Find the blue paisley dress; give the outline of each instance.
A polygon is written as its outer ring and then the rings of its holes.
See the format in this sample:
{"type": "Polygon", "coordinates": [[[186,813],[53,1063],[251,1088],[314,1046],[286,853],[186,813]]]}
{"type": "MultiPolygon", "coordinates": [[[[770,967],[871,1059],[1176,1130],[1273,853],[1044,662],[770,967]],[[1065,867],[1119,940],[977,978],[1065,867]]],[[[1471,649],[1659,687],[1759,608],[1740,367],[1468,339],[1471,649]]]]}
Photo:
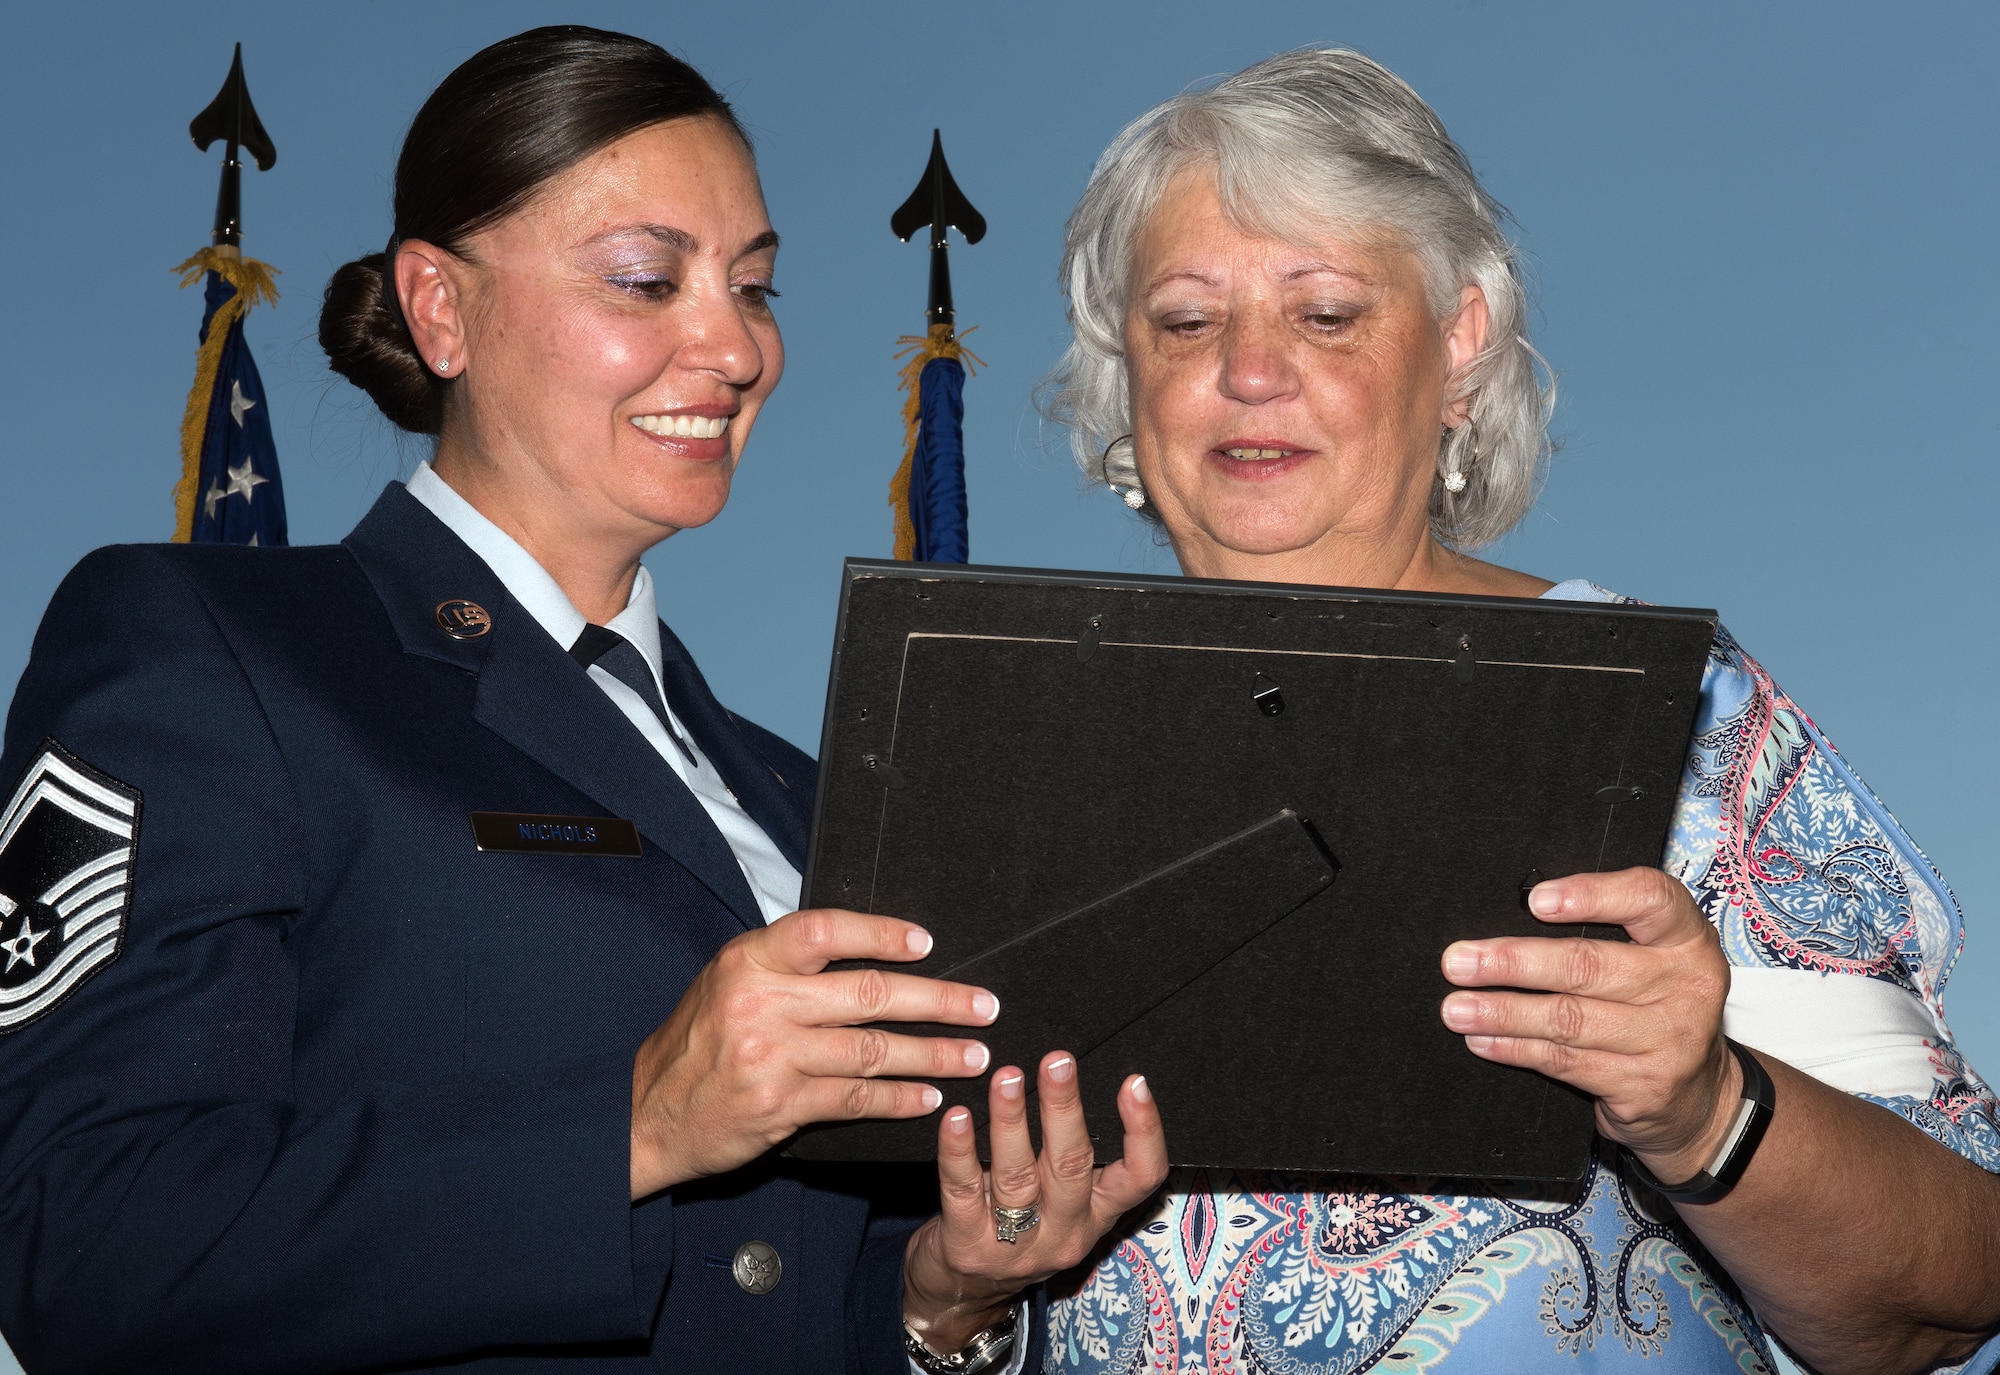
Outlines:
{"type": "MultiPolygon", "coordinates": [[[[1396,1192],[1390,1181],[1179,1169],[1154,1207],[1130,1217],[1100,1265],[1052,1290],[1044,1368],[1050,1372],[1350,1375],[1354,1372],[1521,1371],[1557,1368],[1758,1374],[1778,1366],[1743,1298],[1663,1202],[1638,1190],[1606,1147],[1572,1195],[1531,1198],[1396,1192]]],[[[2000,1104],[1957,1054],[1943,1017],[1941,991],[1962,939],[1959,909],[1939,873],[1810,721],[1724,630],[1714,640],[1664,867],[1686,884],[1719,932],[1737,974],[1725,1023],[1732,1034],[1838,1086],[1880,1102],[1961,1155],[2000,1173],[2000,1104]],[[1783,1027],[1821,1006],[1831,1009],[1782,1045],[1758,1041],[1754,1028],[1783,1027]]],[[[1578,580],[1546,595],[1575,600],[1625,600],[1578,580]]]]}

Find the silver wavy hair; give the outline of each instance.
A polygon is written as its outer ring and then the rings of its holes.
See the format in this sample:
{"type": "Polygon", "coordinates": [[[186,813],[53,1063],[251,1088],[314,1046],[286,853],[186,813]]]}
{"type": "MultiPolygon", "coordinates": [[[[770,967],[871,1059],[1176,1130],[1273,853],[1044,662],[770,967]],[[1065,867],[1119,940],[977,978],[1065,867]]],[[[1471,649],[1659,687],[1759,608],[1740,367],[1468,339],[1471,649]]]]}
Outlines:
{"type": "Polygon", "coordinates": [[[1106,450],[1133,428],[1123,334],[1134,246],[1171,179],[1188,165],[1213,164],[1224,211],[1249,232],[1294,242],[1388,231],[1413,248],[1424,268],[1432,310],[1441,321],[1469,284],[1484,291],[1490,319],[1486,349],[1452,378],[1450,400],[1471,396],[1470,424],[1442,432],[1430,507],[1430,526],[1440,541],[1467,550],[1493,542],[1517,524],[1531,506],[1553,447],[1547,434],[1555,383],[1528,338],[1528,302],[1518,255],[1500,228],[1506,211],[1488,195],[1435,113],[1405,82],[1376,62],[1346,49],[1302,49],[1271,57],[1209,87],[1178,95],[1126,126],[1101,157],[1067,225],[1062,274],[1073,340],[1041,389],[1045,415],[1066,427],[1087,481],[1138,494],[1139,480],[1128,442],[1106,450]],[[1463,492],[1448,492],[1442,477],[1456,467],[1467,479],[1463,492]]]}

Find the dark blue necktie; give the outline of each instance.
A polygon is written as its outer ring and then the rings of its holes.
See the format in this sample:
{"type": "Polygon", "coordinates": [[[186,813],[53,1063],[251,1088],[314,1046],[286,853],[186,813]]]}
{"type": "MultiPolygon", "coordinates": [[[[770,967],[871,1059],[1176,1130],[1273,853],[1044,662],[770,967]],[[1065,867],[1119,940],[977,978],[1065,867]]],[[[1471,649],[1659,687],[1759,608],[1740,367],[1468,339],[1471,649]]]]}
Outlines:
{"type": "Polygon", "coordinates": [[[587,624],[568,652],[586,671],[594,665],[602,668],[634,691],[653,711],[668,734],[693,767],[699,767],[699,762],[691,747],[676,728],[655,680],[641,652],[617,632],[596,624],[587,624]]]}

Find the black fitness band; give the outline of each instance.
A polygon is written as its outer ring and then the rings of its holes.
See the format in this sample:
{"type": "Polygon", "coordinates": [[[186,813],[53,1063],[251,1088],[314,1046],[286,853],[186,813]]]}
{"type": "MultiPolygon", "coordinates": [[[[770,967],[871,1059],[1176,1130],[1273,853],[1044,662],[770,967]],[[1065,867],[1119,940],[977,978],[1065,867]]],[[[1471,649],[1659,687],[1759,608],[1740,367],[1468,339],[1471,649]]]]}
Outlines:
{"type": "Polygon", "coordinates": [[[1638,1158],[1628,1150],[1632,1167],[1640,1182],[1674,1203],[1709,1204],[1726,1196],[1742,1176],[1768,1126],[1775,1106],[1775,1089],[1770,1077],[1753,1053],[1732,1040],[1726,1042],[1742,1068],[1743,1095],[1732,1129],[1709,1166],[1681,1184],[1667,1185],[1657,1180],[1638,1158]]]}

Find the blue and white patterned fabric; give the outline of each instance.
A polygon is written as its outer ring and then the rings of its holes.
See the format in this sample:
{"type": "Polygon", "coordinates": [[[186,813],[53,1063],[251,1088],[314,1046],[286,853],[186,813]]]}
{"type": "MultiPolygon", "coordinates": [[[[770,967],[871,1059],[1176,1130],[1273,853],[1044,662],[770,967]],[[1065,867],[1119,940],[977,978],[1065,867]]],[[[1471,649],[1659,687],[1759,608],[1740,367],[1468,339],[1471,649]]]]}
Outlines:
{"type": "MultiPolygon", "coordinates": [[[[1127,1220],[1107,1258],[1052,1304],[1045,1367],[1052,1372],[1317,1375],[1381,1372],[1538,1370],[1560,1365],[1672,1375],[1776,1370],[1772,1351],[1740,1294],[1663,1202],[1635,1191],[1615,1150],[1602,1149],[1573,1197],[1532,1199],[1394,1192],[1409,1181],[1177,1170],[1156,1206],[1127,1220]]],[[[1733,969],[1727,1032],[1837,1087],[1878,1101],[1964,1157],[2000,1173],[2000,1104],[1958,1054],[1943,1018],[1942,990],[1963,938],[1959,908],[1941,876],[1813,724],[1724,630],[1716,634],[1663,868],[1684,882],[1719,931],[1733,969]]],[[[1576,580],[1545,595],[1572,600],[1624,600],[1576,580]]],[[[1988,1369],[1998,1341],[1966,1368],[1988,1369]]]]}

